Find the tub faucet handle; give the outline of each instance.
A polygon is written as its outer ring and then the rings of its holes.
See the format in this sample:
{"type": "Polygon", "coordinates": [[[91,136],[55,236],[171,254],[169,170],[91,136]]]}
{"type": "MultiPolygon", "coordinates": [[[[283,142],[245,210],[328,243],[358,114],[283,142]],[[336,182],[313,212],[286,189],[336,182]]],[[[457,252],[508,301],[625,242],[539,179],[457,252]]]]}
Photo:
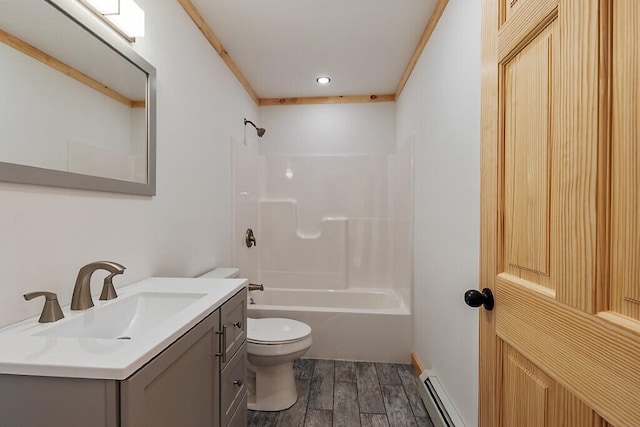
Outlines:
{"type": "Polygon", "coordinates": [[[264,285],[262,284],[257,284],[249,283],[248,287],[248,291],[256,291],[256,290],[260,291],[264,291],[264,285]]]}
{"type": "Polygon", "coordinates": [[[248,248],[250,248],[253,246],[257,246],[257,244],[253,230],[250,228],[246,230],[245,237],[245,243],[248,248]]]}
{"type": "Polygon", "coordinates": [[[57,294],[52,292],[38,291],[29,293],[23,295],[24,299],[28,301],[34,298],[41,296],[45,296],[45,303],[40,317],[38,321],[41,323],[45,323],[54,322],[65,317],[62,311],[57,298],[57,294]]]}

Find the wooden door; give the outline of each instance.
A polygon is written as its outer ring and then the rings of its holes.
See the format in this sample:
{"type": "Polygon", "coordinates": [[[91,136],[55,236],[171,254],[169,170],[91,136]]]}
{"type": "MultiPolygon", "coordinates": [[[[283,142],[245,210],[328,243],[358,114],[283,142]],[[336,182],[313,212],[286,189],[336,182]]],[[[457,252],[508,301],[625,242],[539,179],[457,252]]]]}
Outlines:
{"type": "Polygon", "coordinates": [[[640,426],[640,0],[483,0],[481,219],[481,285],[494,291],[495,309],[481,311],[480,332],[479,425],[488,427],[593,426],[640,426]]]}

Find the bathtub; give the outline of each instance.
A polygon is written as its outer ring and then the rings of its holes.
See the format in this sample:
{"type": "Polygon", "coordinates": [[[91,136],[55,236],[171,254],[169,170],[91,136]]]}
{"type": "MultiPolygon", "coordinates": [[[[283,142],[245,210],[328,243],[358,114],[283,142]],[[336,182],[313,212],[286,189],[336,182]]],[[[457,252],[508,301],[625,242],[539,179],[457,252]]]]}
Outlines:
{"type": "Polygon", "coordinates": [[[312,329],[313,345],[305,357],[328,359],[370,361],[394,363],[409,363],[413,337],[413,322],[411,314],[401,296],[392,291],[368,290],[311,290],[276,288],[265,287],[264,291],[249,291],[248,317],[258,318],[271,317],[281,317],[294,319],[307,323],[312,329]]]}

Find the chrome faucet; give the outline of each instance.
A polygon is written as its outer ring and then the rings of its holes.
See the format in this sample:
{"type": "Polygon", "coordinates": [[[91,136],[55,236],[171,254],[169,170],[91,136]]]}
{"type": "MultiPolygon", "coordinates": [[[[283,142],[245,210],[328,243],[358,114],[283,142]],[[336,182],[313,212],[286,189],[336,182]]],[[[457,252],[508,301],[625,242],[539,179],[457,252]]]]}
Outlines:
{"type": "Polygon", "coordinates": [[[74,288],[71,303],[71,310],[84,310],[94,306],[91,294],[90,284],[92,275],[96,270],[103,269],[109,271],[111,274],[105,278],[100,300],[105,300],[112,299],[117,297],[112,281],[113,276],[124,273],[125,267],[117,263],[108,261],[98,261],[83,266],[79,271],[74,288]]]}

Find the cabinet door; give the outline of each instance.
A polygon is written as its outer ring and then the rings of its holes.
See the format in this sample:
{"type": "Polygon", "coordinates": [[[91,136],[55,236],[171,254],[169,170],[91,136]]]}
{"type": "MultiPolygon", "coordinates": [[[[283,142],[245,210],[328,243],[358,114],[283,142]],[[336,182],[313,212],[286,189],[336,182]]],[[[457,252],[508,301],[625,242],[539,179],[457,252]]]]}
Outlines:
{"type": "Polygon", "coordinates": [[[192,427],[219,426],[219,408],[214,389],[219,383],[219,373],[216,367],[215,356],[217,337],[215,332],[219,327],[217,321],[219,313],[216,311],[200,323],[127,380],[121,382],[121,427],[149,426],[160,427],[188,426],[192,427]]]}
{"type": "Polygon", "coordinates": [[[246,309],[247,305],[246,298],[246,289],[244,288],[227,301],[220,309],[221,322],[223,341],[226,348],[222,348],[222,354],[220,368],[222,370],[245,341],[246,337],[246,309]]]}

